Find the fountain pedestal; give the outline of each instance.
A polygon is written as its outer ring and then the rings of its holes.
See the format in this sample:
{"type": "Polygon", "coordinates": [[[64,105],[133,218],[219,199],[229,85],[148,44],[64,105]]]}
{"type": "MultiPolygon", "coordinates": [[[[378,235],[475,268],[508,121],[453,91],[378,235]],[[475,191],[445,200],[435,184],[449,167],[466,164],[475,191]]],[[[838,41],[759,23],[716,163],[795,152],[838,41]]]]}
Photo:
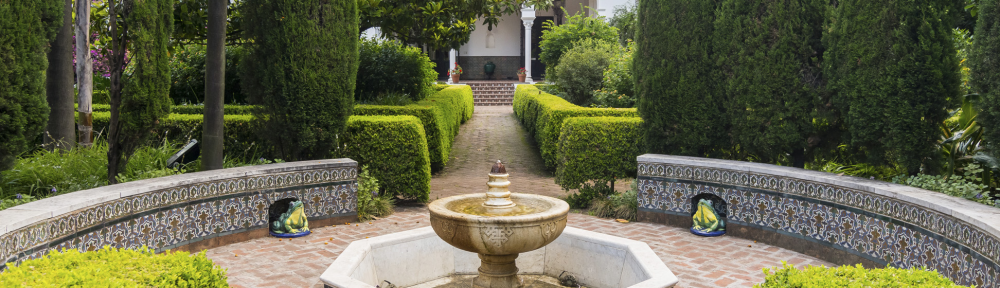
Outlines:
{"type": "Polygon", "coordinates": [[[478,254],[481,261],[481,265],[479,269],[479,276],[475,277],[473,281],[474,287],[489,287],[496,288],[519,287],[521,282],[517,275],[519,270],[516,266],[515,261],[519,254],[498,255],[478,254]]]}

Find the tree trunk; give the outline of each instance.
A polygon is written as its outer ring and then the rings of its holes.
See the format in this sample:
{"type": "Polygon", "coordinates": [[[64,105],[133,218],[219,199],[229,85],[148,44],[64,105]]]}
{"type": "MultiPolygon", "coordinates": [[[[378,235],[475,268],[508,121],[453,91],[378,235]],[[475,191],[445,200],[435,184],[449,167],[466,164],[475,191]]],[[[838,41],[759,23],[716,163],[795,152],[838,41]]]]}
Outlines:
{"type": "Polygon", "coordinates": [[[63,22],[59,29],[55,38],[51,43],[51,49],[48,56],[49,65],[46,72],[46,90],[47,102],[51,108],[49,119],[43,139],[48,149],[60,149],[67,150],[72,148],[75,144],[75,133],[73,115],[74,96],[73,92],[74,78],[72,50],[72,25],[72,0],[63,0],[64,4],[63,11],[63,22]]]}
{"type": "Polygon", "coordinates": [[[90,7],[91,0],[76,0],[76,27],[75,31],[76,39],[76,70],[78,93],[78,105],[79,121],[78,125],[79,135],[79,146],[88,147],[92,146],[92,133],[93,129],[92,118],[92,92],[93,86],[92,77],[93,73],[92,62],[89,47],[90,43],[89,39],[90,35],[89,29],[90,23],[90,7]]]}
{"type": "Polygon", "coordinates": [[[108,178],[109,184],[118,184],[116,177],[118,175],[122,154],[119,131],[121,127],[118,122],[122,88],[121,83],[121,76],[123,71],[124,59],[124,45],[118,41],[123,41],[118,34],[117,13],[115,6],[117,1],[113,0],[109,0],[109,10],[112,52],[111,55],[111,81],[109,90],[110,102],[110,114],[108,144],[108,178]]]}
{"type": "Polygon", "coordinates": [[[208,20],[206,66],[205,98],[203,119],[204,125],[201,147],[202,151],[202,170],[211,170],[223,168],[223,145],[224,122],[223,118],[224,112],[225,70],[225,50],[227,7],[228,0],[209,0],[208,7],[208,20]]]}

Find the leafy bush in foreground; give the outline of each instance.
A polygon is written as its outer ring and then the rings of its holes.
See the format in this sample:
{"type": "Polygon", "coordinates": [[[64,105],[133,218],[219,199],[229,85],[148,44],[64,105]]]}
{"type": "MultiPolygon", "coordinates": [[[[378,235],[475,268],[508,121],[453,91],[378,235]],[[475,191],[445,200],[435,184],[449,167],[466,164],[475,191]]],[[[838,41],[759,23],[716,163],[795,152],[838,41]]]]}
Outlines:
{"type": "Polygon", "coordinates": [[[809,266],[802,270],[797,269],[793,266],[783,261],[783,267],[779,269],[775,267],[763,269],[765,276],[765,281],[754,285],[755,288],[814,288],[837,287],[906,287],[925,288],[966,287],[955,284],[950,280],[934,271],[927,271],[916,268],[904,269],[890,267],[882,269],[865,269],[859,264],[855,266],[842,266],[834,268],[829,268],[821,266],[809,266]]]}
{"type": "Polygon", "coordinates": [[[357,214],[360,221],[367,221],[375,219],[375,217],[383,217],[393,214],[394,201],[390,195],[385,193],[379,194],[379,181],[369,173],[367,166],[362,166],[361,171],[357,177],[358,184],[357,199],[357,214]]]}
{"type": "Polygon", "coordinates": [[[192,255],[187,252],[168,252],[156,254],[145,246],[136,250],[111,248],[106,246],[98,251],[81,252],[77,250],[51,251],[44,257],[25,261],[0,274],[0,287],[228,287],[226,270],[214,264],[203,252],[192,255]]]}
{"type": "Polygon", "coordinates": [[[636,219],[638,203],[637,188],[637,181],[633,179],[629,190],[622,193],[616,193],[604,198],[597,198],[592,202],[590,211],[594,216],[607,218],[622,219],[632,221],[636,219]]]}

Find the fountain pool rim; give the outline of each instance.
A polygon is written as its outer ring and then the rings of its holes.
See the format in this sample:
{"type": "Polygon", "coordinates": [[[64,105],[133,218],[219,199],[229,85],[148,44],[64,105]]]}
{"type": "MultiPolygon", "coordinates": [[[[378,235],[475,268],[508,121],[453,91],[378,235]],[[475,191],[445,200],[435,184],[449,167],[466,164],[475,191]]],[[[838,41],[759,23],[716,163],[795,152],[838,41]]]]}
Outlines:
{"type": "Polygon", "coordinates": [[[462,213],[450,209],[450,204],[459,202],[470,199],[487,199],[483,193],[474,193],[447,197],[436,200],[427,205],[432,217],[436,217],[470,223],[487,224],[527,224],[550,220],[554,218],[564,217],[569,211],[569,205],[564,201],[557,198],[542,195],[519,193],[511,193],[510,198],[517,203],[526,201],[535,202],[543,202],[551,205],[548,209],[542,210],[529,214],[510,216],[484,216],[462,213]]]}

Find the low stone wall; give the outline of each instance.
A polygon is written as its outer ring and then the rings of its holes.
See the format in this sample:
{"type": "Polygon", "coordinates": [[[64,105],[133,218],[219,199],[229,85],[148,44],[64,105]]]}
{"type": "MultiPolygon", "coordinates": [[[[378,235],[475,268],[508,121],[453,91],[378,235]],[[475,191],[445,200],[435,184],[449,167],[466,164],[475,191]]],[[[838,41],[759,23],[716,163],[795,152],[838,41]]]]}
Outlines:
{"type": "Polygon", "coordinates": [[[349,159],[330,159],[244,167],[177,175],[107,186],[48,198],[0,211],[0,271],[5,270],[7,263],[40,257],[53,249],[95,250],[105,246],[131,248],[146,246],[161,252],[169,249],[195,251],[268,235],[268,209],[270,204],[279,199],[295,197],[303,202],[312,228],[356,220],[357,162],[349,159]]]}
{"type": "Polygon", "coordinates": [[[727,235],[760,241],[793,250],[838,264],[864,263],[866,267],[925,267],[936,270],[961,285],[976,285],[980,287],[1000,287],[1000,209],[935,192],[902,185],[808,170],[764,164],[701,158],[647,154],[638,157],[639,220],[690,228],[692,211],[691,198],[703,193],[719,196],[728,203],[727,235]]]}

